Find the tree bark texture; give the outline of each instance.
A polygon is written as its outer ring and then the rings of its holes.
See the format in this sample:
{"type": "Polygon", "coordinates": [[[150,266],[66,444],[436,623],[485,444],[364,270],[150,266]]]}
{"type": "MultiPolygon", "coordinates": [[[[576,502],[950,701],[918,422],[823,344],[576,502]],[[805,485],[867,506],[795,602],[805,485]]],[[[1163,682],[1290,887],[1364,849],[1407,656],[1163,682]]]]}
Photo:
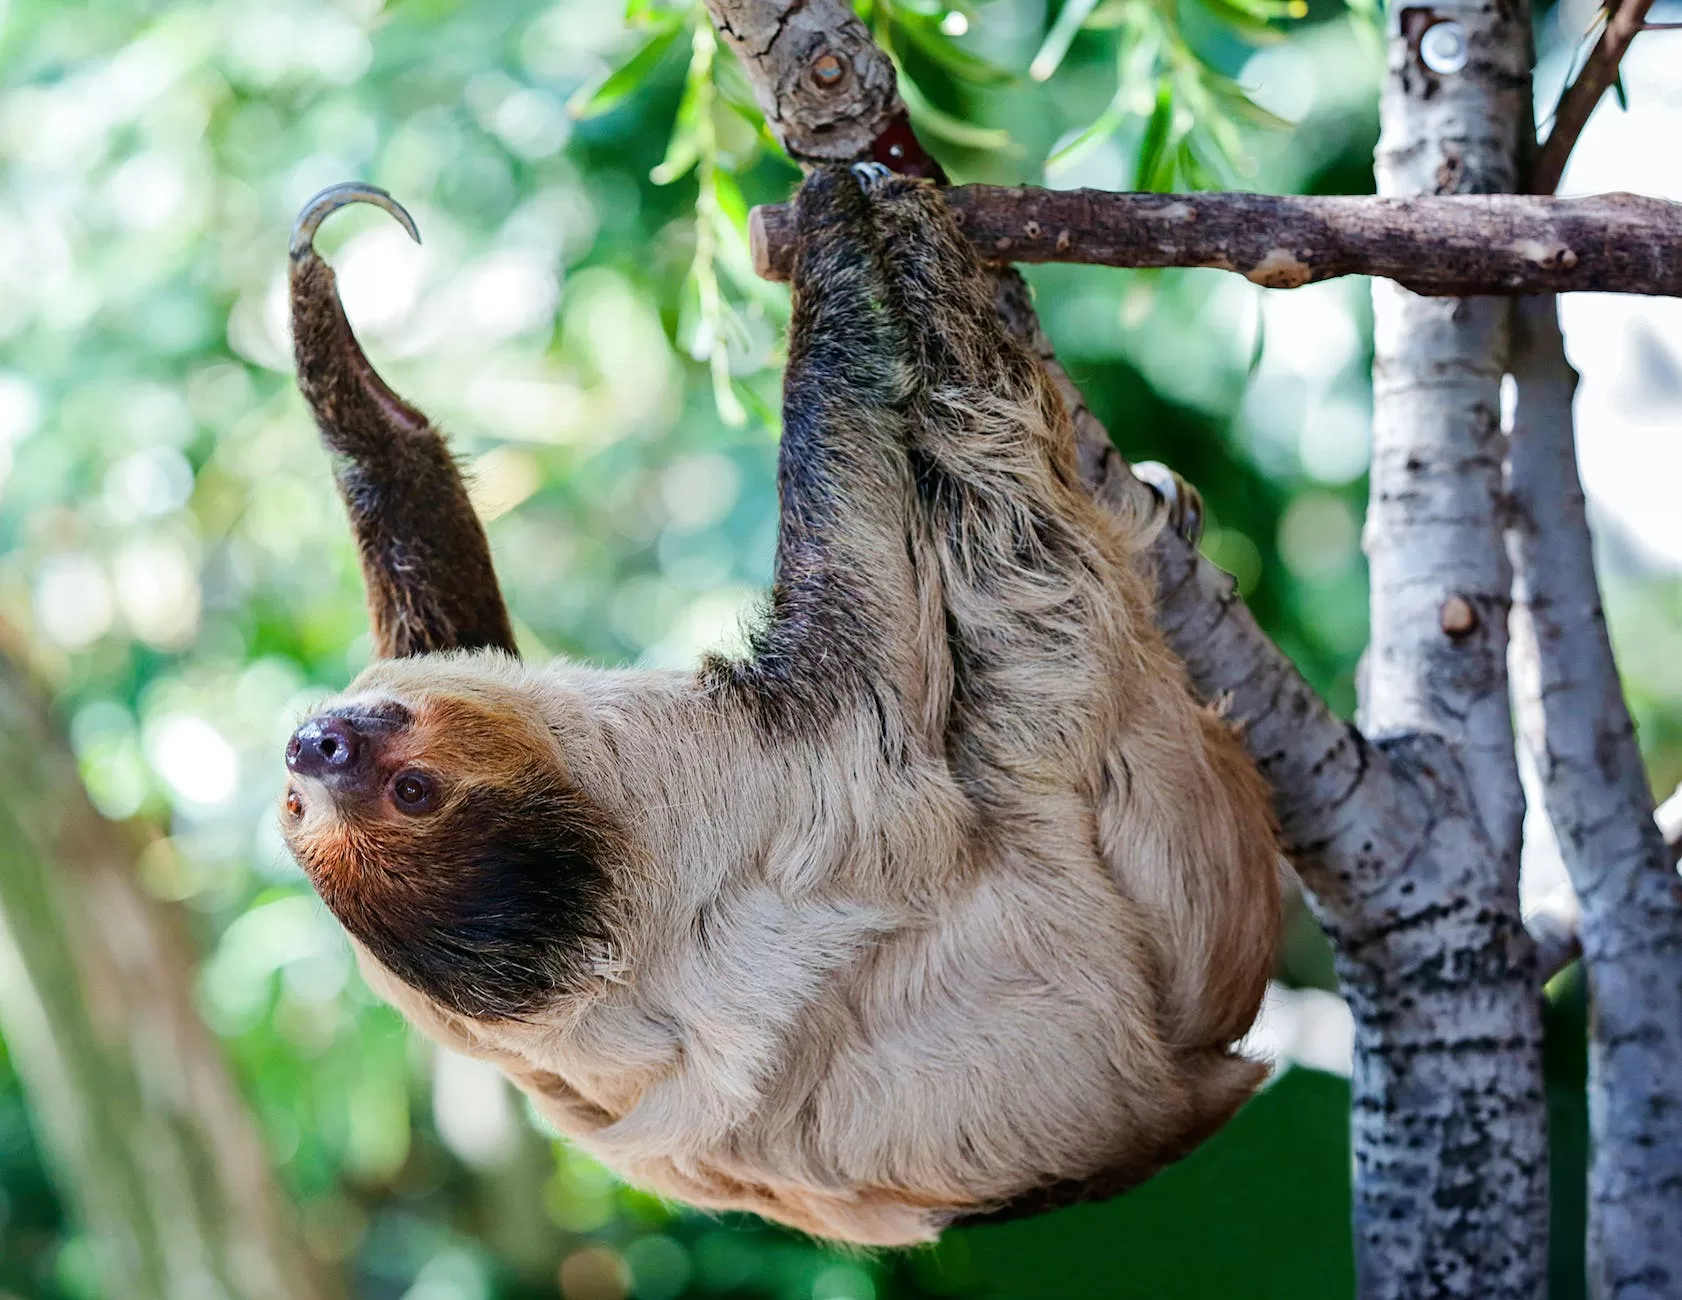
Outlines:
{"type": "Polygon", "coordinates": [[[1518,388],[1508,459],[1510,509],[1508,541],[1516,576],[1513,659],[1515,699],[1522,737],[1536,764],[1546,809],[1579,902],[1579,928],[1591,994],[1589,1101],[1592,1151],[1587,1259],[1593,1295],[1657,1300],[1682,1290],[1682,1108],[1675,1097],[1682,1074],[1682,884],[1654,813],[1654,802],[1615,664],[1600,599],[1583,494],[1576,467],[1572,407],[1577,377],[1566,359],[1553,297],[1535,297],[1516,303],[1512,372],[1518,388]]]}
{"type": "Polygon", "coordinates": [[[335,1294],[291,1231],[266,1153],[212,1035],[193,1009],[188,948],[163,909],[143,893],[133,876],[133,845],[86,800],[73,757],[24,674],[0,654],[0,1020],[47,1150],[96,1246],[106,1294],[132,1300],[318,1300],[335,1294]]]}
{"type": "MultiPolygon", "coordinates": [[[[950,189],[948,198],[984,259],[1023,263],[1061,262],[1130,267],[1212,267],[1236,272],[1267,288],[1291,288],[1348,274],[1369,275],[1399,281],[1417,294],[1463,296],[1584,290],[1682,296],[1682,204],[1625,194],[1566,199],[1520,195],[1278,196],[1237,193],[1171,195],[977,186],[950,189]]],[[[750,232],[756,270],[768,279],[787,280],[794,258],[793,212],[784,204],[754,209],[750,232]]]]}
{"type": "Polygon", "coordinates": [[[871,156],[872,146],[905,111],[891,63],[881,52],[847,0],[705,0],[715,27],[752,77],[755,92],[767,122],[792,158],[805,162],[848,161],[871,156]]]}
{"type": "MultiPolygon", "coordinates": [[[[1436,815],[1423,858],[1399,863],[1416,898],[1381,970],[1364,971],[1358,954],[1340,954],[1360,1036],[1374,1039],[1356,1054],[1355,1115],[1357,1249],[1364,1294],[1534,1297],[1545,1292],[1548,1208],[1539,993],[1534,953],[1519,916],[1518,889],[1523,803],[1512,734],[1506,664],[1511,577],[1500,527],[1502,444],[1499,392],[1507,358],[1509,303],[1493,299],[1427,299],[1388,281],[1375,281],[1374,446],[1366,536],[1371,578],[1372,632],[1361,695],[1361,728],[1397,757],[1408,754],[1436,815]],[[1371,991],[1395,986],[1383,1012],[1361,1010],[1371,991]]],[[[1383,196],[1501,193],[1516,190],[1521,135],[1529,124],[1530,46],[1528,6],[1462,0],[1395,13],[1375,165],[1383,196]],[[1458,34],[1468,54],[1461,70],[1445,74],[1428,68],[1421,45],[1458,34]]]]}
{"type": "MultiPolygon", "coordinates": [[[[1578,379],[1565,353],[1553,296],[1517,301],[1512,372],[1518,394],[1508,452],[1509,547],[1515,571],[1513,666],[1516,710],[1523,740],[1535,763],[1548,816],[1571,881],[1592,1005],[1587,1083],[1592,1154],[1586,1251],[1591,1290],[1598,1297],[1656,1298],[1682,1289],[1682,1109],[1675,1097],[1682,1076],[1682,891],[1675,872],[1682,831],[1678,795],[1656,812],[1605,625],[1583,495],[1576,467],[1573,401],[1578,379]]],[[[1531,193],[1551,194],[1590,115],[1616,77],[1622,56],[1641,28],[1651,0],[1627,0],[1612,11],[1595,48],[1555,109],[1552,129],[1533,160],[1528,180],[1531,193]]]]}

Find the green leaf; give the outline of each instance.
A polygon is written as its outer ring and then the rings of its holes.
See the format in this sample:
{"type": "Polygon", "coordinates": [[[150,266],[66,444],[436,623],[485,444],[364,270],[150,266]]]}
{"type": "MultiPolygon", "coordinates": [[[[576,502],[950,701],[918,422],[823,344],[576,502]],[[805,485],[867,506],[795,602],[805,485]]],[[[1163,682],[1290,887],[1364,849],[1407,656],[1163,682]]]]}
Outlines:
{"type": "Polygon", "coordinates": [[[1612,88],[1620,109],[1626,112],[1629,110],[1629,104],[1627,91],[1620,68],[1616,73],[1612,84],[1612,88]]]}
{"type": "Polygon", "coordinates": [[[1275,24],[1286,20],[1303,18],[1307,12],[1306,0],[1197,0],[1200,5],[1221,22],[1239,32],[1253,43],[1276,43],[1286,35],[1275,24]]]}
{"type": "Polygon", "coordinates": [[[1174,99],[1172,86],[1166,78],[1159,82],[1155,103],[1143,133],[1135,165],[1133,190],[1138,191],[1163,191],[1170,188],[1175,162],[1169,150],[1174,123],[1174,99]]]}
{"type": "Polygon", "coordinates": [[[637,90],[645,83],[684,29],[681,25],[674,25],[658,32],[601,82],[583,87],[569,100],[568,109],[575,118],[588,119],[609,111],[637,90]]]}
{"type": "Polygon", "coordinates": [[[963,120],[933,105],[914,82],[902,73],[898,87],[916,126],[953,143],[979,151],[996,151],[1010,148],[1012,143],[1008,131],[1001,128],[984,127],[963,120]]]}
{"type": "Polygon", "coordinates": [[[1246,371],[1247,378],[1253,380],[1258,372],[1265,357],[1266,345],[1266,318],[1261,295],[1263,291],[1259,289],[1253,290],[1256,294],[1255,311],[1255,331],[1246,371]]]}
{"type": "Polygon", "coordinates": [[[720,171],[715,176],[714,182],[717,206],[720,215],[738,231],[745,231],[747,227],[749,208],[736,178],[727,172],[720,171]]]}
{"type": "Polygon", "coordinates": [[[885,13],[901,20],[912,16],[940,18],[950,7],[941,0],[881,0],[881,6],[885,13]]]}
{"type": "Polygon", "coordinates": [[[1098,0],[1065,0],[1063,7],[1030,65],[1029,74],[1033,80],[1042,81],[1049,79],[1061,65],[1076,35],[1096,6],[1098,0]]]}
{"type": "Polygon", "coordinates": [[[1088,17],[1083,25],[1084,29],[1089,31],[1114,30],[1132,22],[1135,10],[1139,7],[1140,0],[1103,0],[1088,17]]]}
{"type": "Polygon", "coordinates": [[[1045,170],[1049,176],[1065,170],[1115,133],[1125,118],[1125,114],[1116,103],[1111,103],[1100,116],[1066,142],[1058,145],[1046,161],[1045,170]]]}

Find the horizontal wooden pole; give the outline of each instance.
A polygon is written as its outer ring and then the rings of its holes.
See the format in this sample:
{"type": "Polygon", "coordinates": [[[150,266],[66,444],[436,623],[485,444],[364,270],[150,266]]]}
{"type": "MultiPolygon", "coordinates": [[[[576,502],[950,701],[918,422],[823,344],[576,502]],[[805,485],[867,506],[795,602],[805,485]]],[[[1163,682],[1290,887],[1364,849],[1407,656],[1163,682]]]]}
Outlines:
{"type": "MultiPolygon", "coordinates": [[[[1591,291],[1682,297],[1682,204],[1626,194],[1568,198],[1510,195],[1391,198],[1367,196],[1280,196],[1216,192],[1178,195],[974,186],[951,188],[948,197],[979,252],[989,261],[1031,263],[1061,262],[1131,267],[1211,267],[1233,271],[1266,287],[1289,288],[1353,273],[1392,279],[1421,294],[1456,297],[1591,291]]],[[[789,204],[754,208],[749,225],[755,270],[767,279],[787,280],[794,256],[794,216],[789,204]]]]}

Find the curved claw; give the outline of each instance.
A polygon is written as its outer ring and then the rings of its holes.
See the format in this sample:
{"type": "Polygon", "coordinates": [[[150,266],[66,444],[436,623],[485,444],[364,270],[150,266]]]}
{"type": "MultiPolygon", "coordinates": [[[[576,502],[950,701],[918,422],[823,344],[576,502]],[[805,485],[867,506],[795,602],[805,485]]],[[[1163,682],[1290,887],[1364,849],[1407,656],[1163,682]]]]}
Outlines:
{"type": "Polygon", "coordinates": [[[1159,461],[1134,462],[1131,467],[1134,475],[1153,489],[1162,504],[1167,525],[1195,547],[1201,539],[1204,526],[1204,509],[1200,492],[1177,473],[1159,461]]]}
{"type": "Polygon", "coordinates": [[[325,188],[303,207],[291,234],[289,273],[293,344],[299,388],[332,455],[342,497],[349,510],[367,585],[376,658],[393,658],[444,650],[493,647],[515,656],[517,650],[484,535],[447,445],[423,413],[400,398],[376,372],[356,340],[340,301],[332,268],[313,250],[313,238],[323,220],[343,206],[364,201],[389,213],[418,241],[418,234],[410,214],[382,189],[357,182],[325,188]]]}
{"type": "Polygon", "coordinates": [[[313,240],[322,222],[339,209],[357,203],[366,203],[381,209],[393,217],[418,245],[421,241],[417,225],[409,212],[384,189],[367,183],[352,181],[328,186],[312,197],[299,212],[292,230],[289,247],[290,257],[298,260],[313,251],[313,240]]]}
{"type": "Polygon", "coordinates": [[[875,161],[860,161],[852,163],[849,169],[861,189],[867,194],[879,189],[894,176],[893,171],[885,164],[875,161]]]}

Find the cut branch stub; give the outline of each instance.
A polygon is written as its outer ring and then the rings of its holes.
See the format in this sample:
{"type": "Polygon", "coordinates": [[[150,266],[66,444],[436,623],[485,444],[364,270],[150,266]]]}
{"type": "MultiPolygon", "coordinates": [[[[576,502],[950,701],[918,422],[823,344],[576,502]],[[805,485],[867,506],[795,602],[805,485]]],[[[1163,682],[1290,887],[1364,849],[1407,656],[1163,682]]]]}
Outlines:
{"type": "Polygon", "coordinates": [[[870,155],[874,141],[904,114],[892,64],[845,0],[780,0],[779,4],[746,0],[706,0],[716,27],[747,68],[766,120],[791,156],[800,162],[849,161],[870,155]]]}
{"type": "MultiPolygon", "coordinates": [[[[1060,262],[1135,267],[1212,267],[1234,271],[1265,287],[1287,288],[1355,273],[1396,280],[1418,293],[1436,296],[1503,295],[1580,290],[1682,296],[1682,204],[1624,194],[1567,199],[1506,195],[1388,198],[1365,196],[1273,196],[1237,193],[1172,195],[978,186],[953,188],[948,196],[982,257],[999,262],[1060,262]]],[[[767,279],[787,279],[793,256],[793,219],[787,206],[755,208],[750,231],[756,270],[767,279]]]]}

